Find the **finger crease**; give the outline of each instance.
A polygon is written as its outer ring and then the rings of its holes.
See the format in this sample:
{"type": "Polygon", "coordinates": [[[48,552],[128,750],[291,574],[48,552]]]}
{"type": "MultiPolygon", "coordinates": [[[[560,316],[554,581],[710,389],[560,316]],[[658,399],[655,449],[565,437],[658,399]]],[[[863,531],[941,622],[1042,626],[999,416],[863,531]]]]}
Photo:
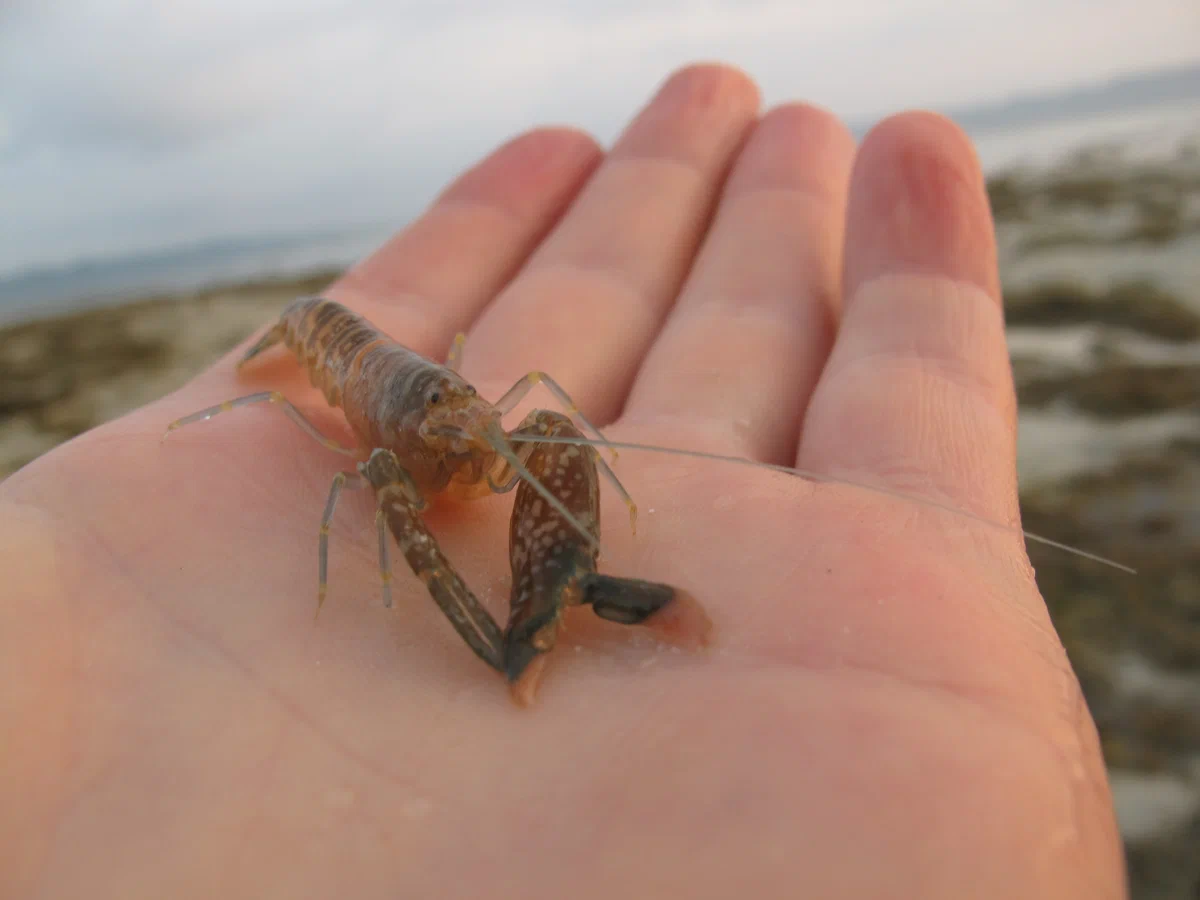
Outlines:
{"type": "Polygon", "coordinates": [[[618,171],[622,168],[644,166],[651,170],[664,170],[668,173],[675,172],[681,173],[689,180],[695,182],[707,182],[710,167],[702,164],[684,154],[675,154],[667,152],[645,153],[617,150],[608,160],[601,171],[601,177],[605,171],[618,171]]]}

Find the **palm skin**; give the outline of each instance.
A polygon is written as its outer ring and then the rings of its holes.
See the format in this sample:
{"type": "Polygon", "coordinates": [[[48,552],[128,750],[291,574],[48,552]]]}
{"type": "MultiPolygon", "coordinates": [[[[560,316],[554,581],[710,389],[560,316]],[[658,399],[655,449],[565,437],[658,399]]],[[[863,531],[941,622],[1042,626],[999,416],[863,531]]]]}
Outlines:
{"type": "MultiPolygon", "coordinates": [[[[370,497],[346,494],[333,524],[329,597],[315,623],[317,525],[333,473],[349,467],[272,408],[242,409],[160,439],[167,422],[215,402],[270,387],[284,391],[329,435],[353,442],[284,352],[236,375],[237,352],[177,393],[60,447],[0,485],[0,560],[12,590],[0,611],[0,773],[0,881],[5,896],[553,897],[667,897],[1122,896],[1122,857],[1094,727],[1015,535],[863,489],[811,483],[741,467],[626,451],[615,467],[642,510],[637,537],[630,536],[619,501],[605,497],[603,571],[679,584],[702,601],[716,625],[710,649],[673,653],[639,632],[575,614],[533,709],[514,707],[500,678],[469,653],[394,552],[394,609],[381,609],[370,497]]],[[[827,113],[794,104],[760,115],[755,87],[731,69],[698,65],[675,74],[605,157],[582,134],[554,128],[509,143],[453,184],[426,215],[329,290],[411,348],[442,358],[456,330],[469,331],[463,373],[490,399],[531,368],[552,372],[611,438],[704,449],[846,474],[1015,523],[1014,409],[986,199],[971,148],[949,122],[917,113],[882,122],[859,148],[827,113]]],[[[427,519],[451,558],[499,619],[507,612],[507,497],[435,507],[427,519]]]]}

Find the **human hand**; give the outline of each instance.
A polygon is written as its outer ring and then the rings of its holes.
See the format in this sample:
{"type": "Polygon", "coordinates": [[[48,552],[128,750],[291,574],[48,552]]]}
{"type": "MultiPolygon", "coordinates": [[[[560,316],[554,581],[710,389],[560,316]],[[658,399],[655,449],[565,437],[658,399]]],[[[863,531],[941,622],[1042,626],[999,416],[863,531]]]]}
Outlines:
{"type": "MultiPolygon", "coordinates": [[[[167,421],[254,389],[279,388],[331,434],[347,433],[282,351],[240,378],[230,357],[175,394],[64,445],[0,484],[0,565],[10,588],[0,609],[0,883],[6,896],[703,897],[1097,897],[1123,894],[1122,855],[1094,727],[1017,535],[889,496],[722,464],[625,451],[616,470],[643,510],[637,538],[606,496],[603,572],[674,583],[696,595],[715,621],[714,646],[703,653],[667,653],[634,632],[576,616],[532,711],[514,708],[500,679],[465,648],[398,558],[393,610],[379,606],[371,497],[347,495],[333,524],[329,597],[315,625],[316,527],[331,477],[346,461],[316,446],[274,408],[245,409],[159,440],[167,421]]],[[[729,69],[696,66],[674,76],[607,154],[573,130],[539,130],[502,147],[451,186],[428,212],[328,291],[408,346],[441,359],[458,329],[468,332],[463,374],[491,400],[528,369],[550,371],[611,438],[705,449],[866,479],[1016,523],[1015,401],[1005,344],[992,230],[982,178],[968,141],[948,122],[927,114],[899,115],[879,125],[857,150],[843,126],[817,109],[787,104],[759,118],[755,86],[729,69]]],[[[496,498],[431,511],[429,523],[476,592],[504,619],[508,503],[496,498]]]]}

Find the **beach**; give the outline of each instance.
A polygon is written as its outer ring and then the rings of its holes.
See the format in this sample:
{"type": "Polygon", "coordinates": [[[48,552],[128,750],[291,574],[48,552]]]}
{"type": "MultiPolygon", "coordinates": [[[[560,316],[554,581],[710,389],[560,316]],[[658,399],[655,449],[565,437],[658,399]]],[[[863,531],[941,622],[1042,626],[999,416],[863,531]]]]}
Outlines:
{"type": "MultiPolygon", "coordinates": [[[[1200,140],[1188,138],[1154,158],[1135,158],[1113,146],[1078,151],[1052,165],[995,172],[988,181],[997,227],[1009,343],[1020,402],[1019,464],[1024,527],[1138,568],[1134,577],[1035,543],[1029,546],[1039,583],[1099,725],[1127,848],[1135,898],[1195,897],[1200,886],[1200,558],[1194,551],[1200,544],[1200,140]]],[[[178,388],[266,322],[296,295],[320,290],[338,275],[332,270],[148,296],[0,327],[0,478],[71,437],[178,388]]]]}

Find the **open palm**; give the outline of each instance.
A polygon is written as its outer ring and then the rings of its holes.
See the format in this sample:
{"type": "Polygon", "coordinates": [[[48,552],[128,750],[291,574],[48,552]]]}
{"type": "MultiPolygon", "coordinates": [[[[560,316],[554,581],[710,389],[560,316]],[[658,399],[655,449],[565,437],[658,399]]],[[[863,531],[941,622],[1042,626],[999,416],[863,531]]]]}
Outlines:
{"type": "MultiPolygon", "coordinates": [[[[396,554],[395,608],[380,607],[371,497],[347,494],[333,523],[329,597],[315,625],[317,524],[332,475],[346,466],[271,407],[239,410],[159,439],[169,420],[253,390],[280,388],[330,434],[352,442],[288,355],[279,350],[237,377],[232,356],[175,394],[55,450],[0,485],[0,562],[10,589],[0,612],[0,882],[5,896],[80,897],[642,897],[1109,896],[1123,893],[1120,849],[1093,725],[1016,536],[904,500],[717,463],[626,451],[616,469],[642,510],[637,537],[629,535],[619,502],[606,497],[603,571],[678,584],[702,601],[716,625],[711,649],[674,653],[639,631],[574,616],[533,710],[513,706],[500,679],[465,648],[396,554]]],[[[606,154],[573,130],[538,130],[505,145],[448,188],[426,214],[329,290],[406,345],[440,359],[458,330],[468,331],[463,374],[492,400],[529,369],[550,371],[611,438],[691,447],[867,479],[1015,524],[1015,414],[986,194],[970,145],[946,120],[915,113],[882,122],[857,150],[842,125],[815,108],[787,104],[760,117],[756,89],[738,72],[706,65],[675,74],[606,154]]],[[[464,576],[500,620],[507,614],[507,498],[433,507],[427,520],[464,576]]]]}

